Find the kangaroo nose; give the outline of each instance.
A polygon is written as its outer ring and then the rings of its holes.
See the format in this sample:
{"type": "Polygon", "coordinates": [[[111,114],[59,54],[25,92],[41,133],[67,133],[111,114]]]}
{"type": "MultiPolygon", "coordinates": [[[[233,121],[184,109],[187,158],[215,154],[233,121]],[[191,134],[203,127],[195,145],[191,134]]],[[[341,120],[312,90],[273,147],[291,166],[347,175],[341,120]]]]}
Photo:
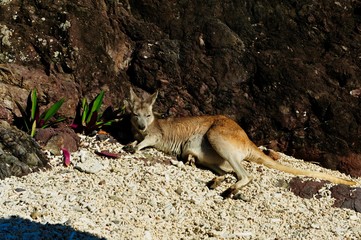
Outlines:
{"type": "Polygon", "coordinates": [[[146,128],[146,126],[142,124],[138,126],[139,130],[144,131],[146,128]]]}

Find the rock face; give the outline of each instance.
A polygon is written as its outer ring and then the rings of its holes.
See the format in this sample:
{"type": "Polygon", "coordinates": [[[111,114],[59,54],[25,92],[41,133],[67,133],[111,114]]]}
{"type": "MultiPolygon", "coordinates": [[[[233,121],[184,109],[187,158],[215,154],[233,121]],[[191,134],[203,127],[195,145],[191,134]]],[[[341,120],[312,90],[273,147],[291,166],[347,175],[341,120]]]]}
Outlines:
{"type": "Polygon", "coordinates": [[[22,176],[37,170],[41,168],[49,168],[48,160],[42,152],[36,142],[28,135],[22,131],[10,126],[6,121],[0,121],[0,179],[4,179],[5,177],[16,176],[22,176]]]}
{"type": "Polygon", "coordinates": [[[306,160],[321,162],[324,166],[347,172],[355,176],[361,176],[360,152],[361,148],[361,113],[360,109],[361,83],[361,5],[360,1],[291,1],[276,3],[263,0],[257,1],[165,1],[125,1],[64,1],[40,2],[12,0],[0,2],[0,63],[0,97],[6,101],[0,103],[0,118],[10,121],[15,110],[13,100],[24,101],[30,89],[37,87],[44,106],[64,97],[68,100],[61,109],[61,114],[73,117],[77,100],[82,96],[93,97],[102,89],[107,91],[105,104],[121,105],[130,84],[151,92],[161,89],[157,110],[174,116],[209,114],[225,114],[237,120],[255,142],[306,160]]]}

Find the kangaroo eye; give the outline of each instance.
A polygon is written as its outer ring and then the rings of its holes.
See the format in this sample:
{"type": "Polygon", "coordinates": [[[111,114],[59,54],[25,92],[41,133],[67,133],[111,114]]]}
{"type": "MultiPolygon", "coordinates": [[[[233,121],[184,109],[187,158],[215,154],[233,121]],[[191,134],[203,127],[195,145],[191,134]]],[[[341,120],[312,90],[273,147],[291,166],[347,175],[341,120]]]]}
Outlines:
{"type": "Polygon", "coordinates": [[[150,118],[151,116],[152,115],[147,115],[147,118],[150,118]]]}

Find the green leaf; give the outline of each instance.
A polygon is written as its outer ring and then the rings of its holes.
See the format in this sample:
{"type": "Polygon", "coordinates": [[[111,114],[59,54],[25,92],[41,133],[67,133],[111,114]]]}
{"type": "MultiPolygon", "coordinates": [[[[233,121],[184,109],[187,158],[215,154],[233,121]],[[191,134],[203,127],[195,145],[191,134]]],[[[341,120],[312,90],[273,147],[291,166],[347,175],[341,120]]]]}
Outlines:
{"type": "Polygon", "coordinates": [[[111,120],[103,123],[104,126],[108,126],[112,125],[113,122],[115,122],[115,120],[111,120]]]}
{"type": "Polygon", "coordinates": [[[89,123],[88,121],[86,127],[90,129],[92,129],[96,127],[96,123],[98,118],[98,112],[94,112],[91,116],[92,116],[90,119],[89,123]]]}
{"type": "Polygon", "coordinates": [[[34,137],[36,130],[36,121],[34,121],[32,125],[32,127],[30,135],[32,137],[34,137]]]}
{"type": "Polygon", "coordinates": [[[52,117],[53,117],[62,105],[64,103],[64,99],[62,99],[60,100],[51,106],[45,113],[44,119],[43,117],[44,122],[46,122],[52,117]]]}
{"type": "Polygon", "coordinates": [[[91,119],[94,112],[98,112],[102,104],[103,99],[105,92],[102,90],[97,96],[91,104],[92,105],[89,115],[88,114],[86,122],[88,123],[91,119]]]}
{"type": "Polygon", "coordinates": [[[83,115],[82,120],[82,125],[85,126],[89,121],[87,119],[89,112],[88,114],[89,110],[89,107],[87,106],[85,106],[83,115]]]}
{"type": "Polygon", "coordinates": [[[36,89],[33,89],[31,93],[31,105],[32,103],[31,110],[31,116],[30,120],[32,121],[35,120],[38,104],[37,103],[37,93],[36,89]]]}
{"type": "Polygon", "coordinates": [[[82,105],[83,112],[82,117],[82,125],[85,126],[87,122],[86,121],[88,115],[89,107],[87,103],[87,102],[86,98],[83,98],[82,105]]]}
{"type": "Polygon", "coordinates": [[[46,128],[56,124],[64,121],[65,120],[67,119],[65,117],[61,117],[59,118],[58,118],[54,121],[51,122],[47,124],[44,124],[41,128],[45,129],[46,128]]]}
{"type": "Polygon", "coordinates": [[[87,103],[87,99],[84,97],[82,100],[82,108],[83,108],[88,105],[87,103]]]}

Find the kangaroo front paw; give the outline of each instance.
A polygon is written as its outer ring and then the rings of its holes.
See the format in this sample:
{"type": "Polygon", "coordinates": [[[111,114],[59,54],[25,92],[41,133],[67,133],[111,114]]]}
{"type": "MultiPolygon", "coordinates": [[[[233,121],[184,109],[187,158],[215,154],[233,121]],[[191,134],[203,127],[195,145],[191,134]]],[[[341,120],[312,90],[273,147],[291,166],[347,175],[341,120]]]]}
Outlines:
{"type": "Polygon", "coordinates": [[[134,154],[136,151],[136,149],[133,145],[129,144],[130,145],[125,145],[123,148],[123,150],[129,153],[134,154]]]}

